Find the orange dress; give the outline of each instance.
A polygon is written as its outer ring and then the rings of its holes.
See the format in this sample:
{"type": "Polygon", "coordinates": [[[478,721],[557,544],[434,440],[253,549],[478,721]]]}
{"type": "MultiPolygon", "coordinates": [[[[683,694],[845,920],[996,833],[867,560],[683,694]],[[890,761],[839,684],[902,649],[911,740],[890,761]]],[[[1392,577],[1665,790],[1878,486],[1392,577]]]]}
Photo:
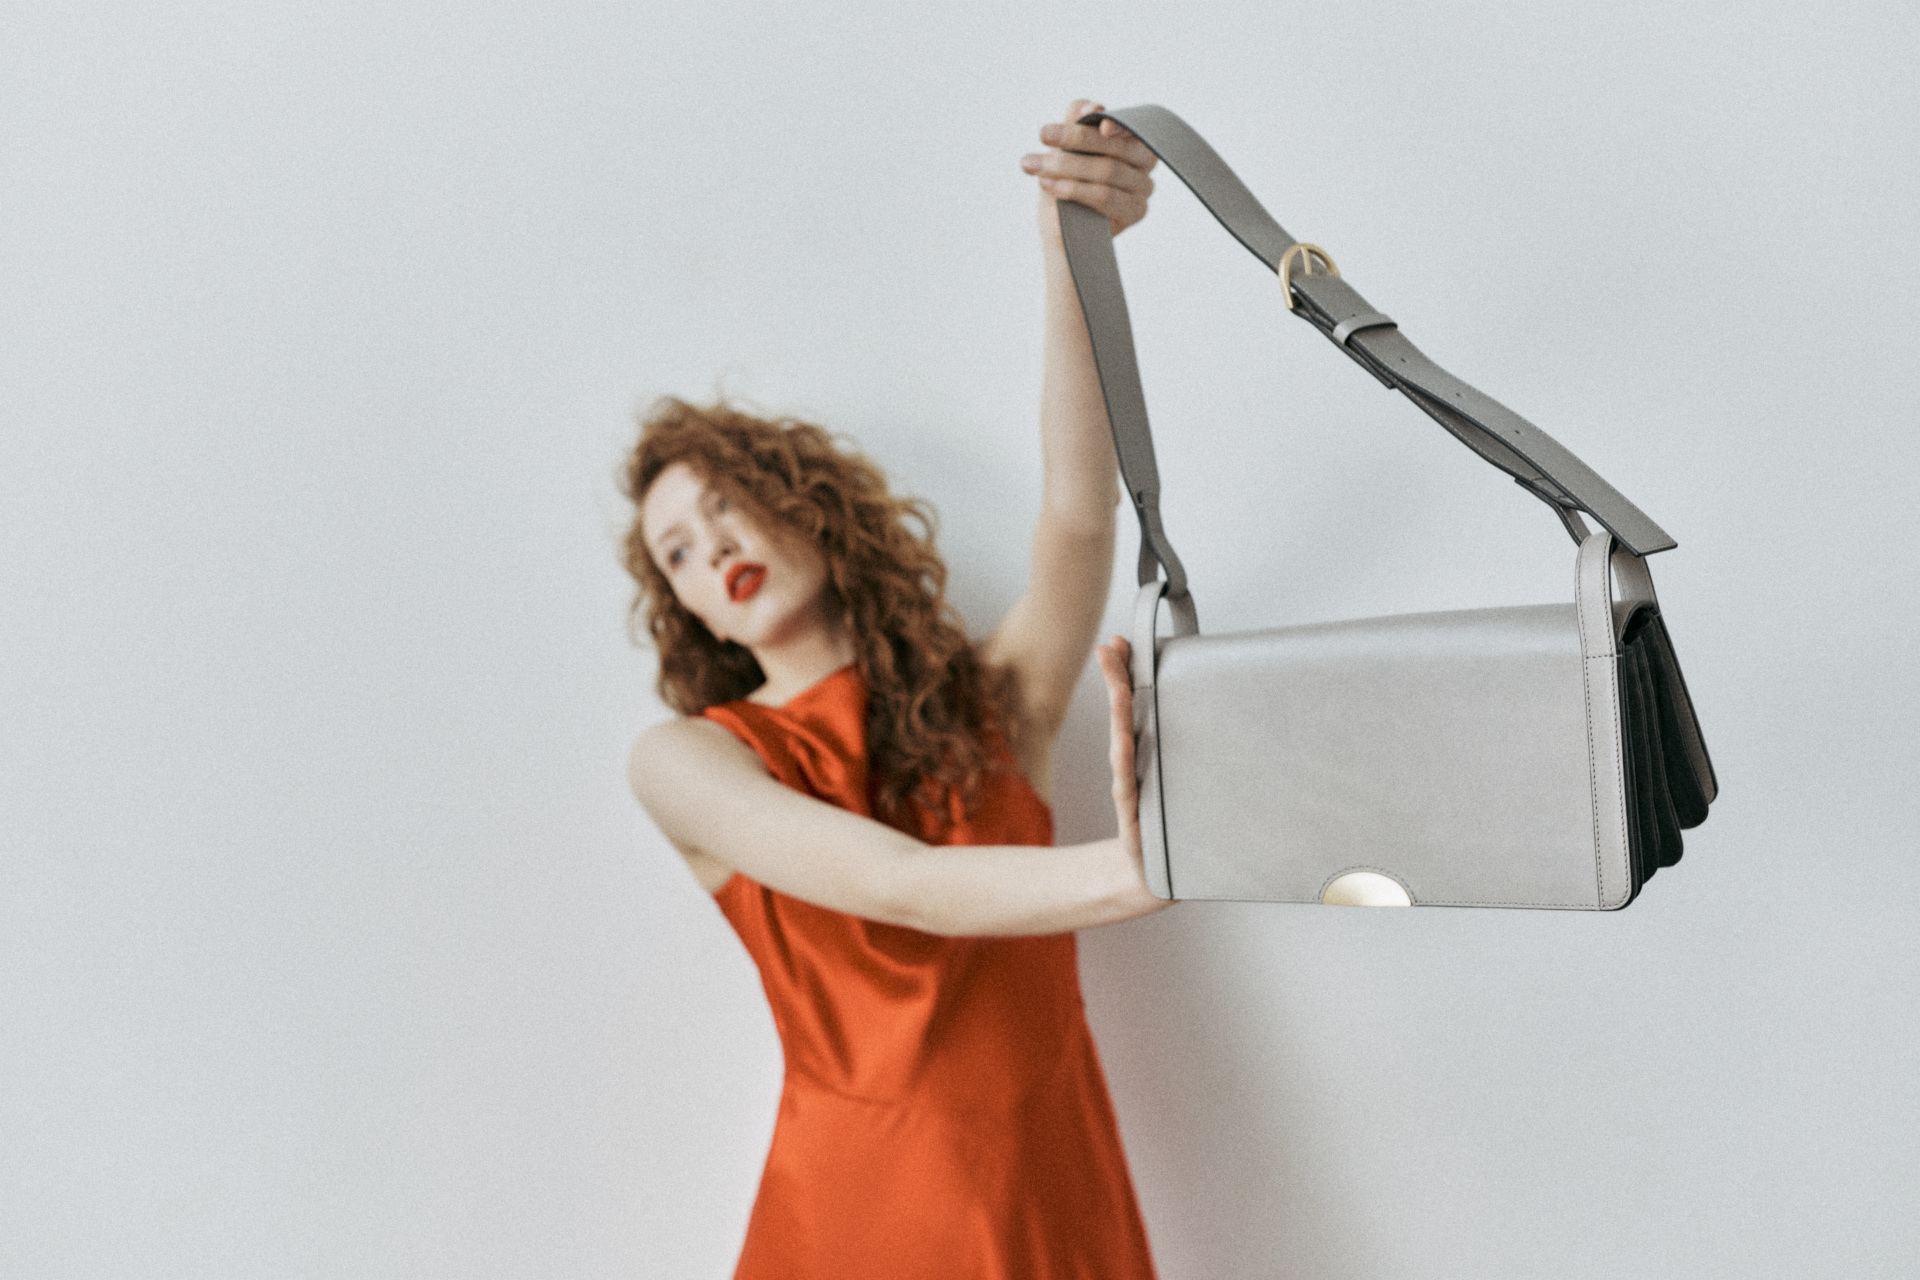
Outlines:
{"type": "MultiPolygon", "coordinates": [[[[786,1074],[773,1138],[735,1280],[1152,1280],[1152,1264],[1103,1076],[1083,1011],[1073,935],[1012,938],[942,938],[812,905],[734,875],[715,897],[757,964],[784,1049],[786,1074]]],[[[788,786],[858,814],[870,815],[864,727],[867,691],[857,671],[849,666],[777,708],[740,700],[705,712],[752,746],[774,776],[788,786]]],[[[1010,767],[988,774],[971,820],[962,815],[944,837],[946,844],[1051,844],[1051,811],[1010,767]]]]}

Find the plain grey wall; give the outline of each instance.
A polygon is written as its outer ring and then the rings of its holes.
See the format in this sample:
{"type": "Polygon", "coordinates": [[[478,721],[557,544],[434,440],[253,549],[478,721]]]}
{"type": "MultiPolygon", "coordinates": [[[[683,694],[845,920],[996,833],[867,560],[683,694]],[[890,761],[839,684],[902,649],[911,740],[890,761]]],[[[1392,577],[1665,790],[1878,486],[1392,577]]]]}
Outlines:
{"type": "MultiPolygon", "coordinates": [[[[1016,595],[1037,492],[1038,254],[1019,156],[1073,95],[1167,103],[1203,130],[1293,233],[1319,242],[1429,353],[1553,432],[1679,537],[1654,566],[1725,787],[1712,819],[1631,910],[1610,916],[1191,905],[1083,939],[1085,985],[1166,1277],[1893,1276],[1920,1256],[1920,1068],[1914,606],[1918,110],[1910,5],[1634,4],[1038,5],[8,5],[0,62],[0,1275],[27,1277],[702,1277],[729,1273],[772,1122],[779,1052],[748,960],[623,790],[623,745],[656,717],[647,656],[624,642],[613,468],[645,398],[729,392],[845,430],[942,511],[958,601],[981,629],[1016,595]]],[[[1171,179],[1122,247],[1175,536],[1210,628],[1568,598],[1573,552],[1545,511],[1281,312],[1277,289],[1171,179]]],[[[1101,721],[1090,680],[1069,729],[1059,815],[1068,838],[1103,830],[1101,721]]]]}

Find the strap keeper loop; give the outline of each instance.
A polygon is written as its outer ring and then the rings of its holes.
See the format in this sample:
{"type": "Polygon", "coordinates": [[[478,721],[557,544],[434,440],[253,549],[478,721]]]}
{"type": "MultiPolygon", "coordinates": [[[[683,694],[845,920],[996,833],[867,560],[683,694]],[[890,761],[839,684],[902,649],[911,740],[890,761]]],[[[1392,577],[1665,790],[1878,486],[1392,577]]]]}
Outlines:
{"type": "Polygon", "coordinates": [[[1383,314],[1375,312],[1359,315],[1342,322],[1331,331],[1331,338],[1337,343],[1344,347],[1353,333],[1373,328],[1390,327],[1397,328],[1397,323],[1383,314]]]}

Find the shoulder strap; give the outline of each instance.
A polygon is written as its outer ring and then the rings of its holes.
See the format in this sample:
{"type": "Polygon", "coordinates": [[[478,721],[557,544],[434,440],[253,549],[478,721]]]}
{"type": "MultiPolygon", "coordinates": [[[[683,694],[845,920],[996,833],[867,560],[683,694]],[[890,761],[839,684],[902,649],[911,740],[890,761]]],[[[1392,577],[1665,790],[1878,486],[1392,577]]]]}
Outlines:
{"type": "MultiPolygon", "coordinates": [[[[1336,273],[1327,254],[1296,241],[1273,219],[1205,140],[1175,114],[1159,106],[1147,105],[1083,116],[1083,125],[1111,118],[1137,136],[1182,180],[1235,238],[1288,285],[1287,304],[1389,388],[1399,390],[1444,428],[1554,509],[1577,542],[1582,539],[1576,512],[1587,512],[1636,555],[1649,555],[1677,545],[1662,529],[1569,451],[1531,423],[1434,364],[1336,273]],[[1316,260],[1330,269],[1315,274],[1316,260]]],[[[1161,526],[1157,468],[1120,277],[1106,217],[1082,205],[1061,203],[1059,212],[1067,258],[1087,322],[1122,472],[1141,525],[1140,583],[1150,582],[1164,572],[1169,603],[1188,596],[1184,571],[1161,526]]]]}

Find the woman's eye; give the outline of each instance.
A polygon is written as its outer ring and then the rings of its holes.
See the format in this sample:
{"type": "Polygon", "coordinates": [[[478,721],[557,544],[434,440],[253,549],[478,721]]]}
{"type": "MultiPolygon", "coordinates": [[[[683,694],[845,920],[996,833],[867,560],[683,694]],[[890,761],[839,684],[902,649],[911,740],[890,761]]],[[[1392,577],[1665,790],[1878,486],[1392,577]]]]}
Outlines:
{"type": "Polygon", "coordinates": [[[665,558],[666,566],[670,569],[678,568],[685,558],[686,551],[684,547],[675,547],[668,551],[665,558]]]}

